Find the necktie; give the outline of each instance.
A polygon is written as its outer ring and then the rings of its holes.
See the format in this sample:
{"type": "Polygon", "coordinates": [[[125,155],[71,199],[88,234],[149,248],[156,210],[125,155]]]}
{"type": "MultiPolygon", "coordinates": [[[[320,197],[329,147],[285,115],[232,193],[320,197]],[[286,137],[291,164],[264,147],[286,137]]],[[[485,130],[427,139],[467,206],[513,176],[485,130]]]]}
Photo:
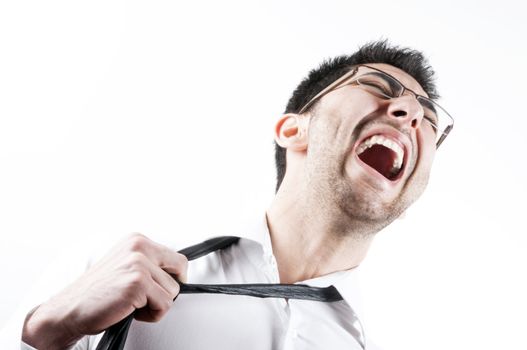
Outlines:
{"type": "MultiPolygon", "coordinates": [[[[243,295],[255,297],[266,298],[270,297],[277,298],[299,299],[324,302],[332,302],[344,300],[334,286],[324,287],[326,288],[315,287],[299,284],[221,284],[217,285],[203,284],[186,284],[179,282],[180,286],[180,294],[215,293],[237,295],[243,295]]],[[[123,350],[127,336],[129,328],[133,319],[133,313],[124,319],[108,328],[98,344],[96,350],[123,350]]],[[[232,236],[223,236],[210,239],[203,242],[186,248],[178,252],[186,256],[189,261],[201,257],[217,250],[224,249],[238,242],[240,238],[232,236]]],[[[357,316],[353,313],[352,317],[356,320],[357,327],[355,336],[364,350],[365,344],[362,328],[357,316]]]]}

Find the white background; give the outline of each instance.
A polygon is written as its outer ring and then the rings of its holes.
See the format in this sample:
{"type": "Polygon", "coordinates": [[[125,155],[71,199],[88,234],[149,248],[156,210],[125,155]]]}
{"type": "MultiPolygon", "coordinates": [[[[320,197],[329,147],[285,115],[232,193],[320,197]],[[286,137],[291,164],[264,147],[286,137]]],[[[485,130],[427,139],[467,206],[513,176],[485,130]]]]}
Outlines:
{"type": "Polygon", "coordinates": [[[0,256],[1,275],[0,328],[5,323],[28,288],[56,255],[80,243],[80,239],[115,238],[134,231],[193,243],[229,228],[232,223],[260,215],[273,198],[274,180],[272,129],[296,84],[324,58],[353,51],[363,42],[381,38],[425,51],[436,71],[443,104],[456,120],[455,128],[438,152],[429,189],[402,219],[379,234],[362,268],[367,333],[386,349],[526,349],[527,311],[525,213],[525,177],[527,74],[526,26],[520,1],[336,1],[88,1],[1,1],[0,9],[0,256]]]}

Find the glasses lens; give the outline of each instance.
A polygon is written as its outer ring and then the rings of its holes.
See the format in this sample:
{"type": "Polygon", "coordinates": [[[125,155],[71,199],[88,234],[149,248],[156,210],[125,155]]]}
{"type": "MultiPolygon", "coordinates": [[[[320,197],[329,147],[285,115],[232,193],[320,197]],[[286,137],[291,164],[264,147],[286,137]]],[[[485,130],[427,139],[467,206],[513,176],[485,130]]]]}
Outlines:
{"type": "Polygon", "coordinates": [[[404,89],[402,85],[391,77],[380,72],[370,72],[357,77],[355,81],[364,89],[370,93],[379,97],[388,99],[396,97],[400,95],[404,89]]]}
{"type": "Polygon", "coordinates": [[[418,96],[417,98],[424,110],[424,121],[430,124],[434,130],[436,134],[436,144],[443,140],[453,124],[453,120],[451,116],[439,105],[433,101],[427,98],[422,96],[418,96]]]}

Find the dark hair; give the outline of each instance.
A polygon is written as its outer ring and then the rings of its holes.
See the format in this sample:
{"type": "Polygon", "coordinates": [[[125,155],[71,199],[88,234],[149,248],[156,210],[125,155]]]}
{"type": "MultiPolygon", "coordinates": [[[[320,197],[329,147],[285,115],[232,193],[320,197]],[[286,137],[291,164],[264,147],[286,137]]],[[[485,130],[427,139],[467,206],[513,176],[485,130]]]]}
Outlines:
{"type": "MultiPolygon", "coordinates": [[[[386,39],[365,44],[357,51],[351,55],[344,55],[323,61],[319,67],[310,71],[307,77],[303,79],[294,91],[286,106],[285,113],[296,113],[312,98],[323,89],[344,74],[351,68],[359,64],[378,63],[385,63],[401,69],[413,77],[421,86],[431,99],[439,98],[434,82],[434,72],[421,52],[408,48],[390,45],[386,39]]],[[[278,191],[284,177],[286,168],[286,150],[275,143],[275,161],[277,173],[277,180],[276,191],[278,191]]]]}

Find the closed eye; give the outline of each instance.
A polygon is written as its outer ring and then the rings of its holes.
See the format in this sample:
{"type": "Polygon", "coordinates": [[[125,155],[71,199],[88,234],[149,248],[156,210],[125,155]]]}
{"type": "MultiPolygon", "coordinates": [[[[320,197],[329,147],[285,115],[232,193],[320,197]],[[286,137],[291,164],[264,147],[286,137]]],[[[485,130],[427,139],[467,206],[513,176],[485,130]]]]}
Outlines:
{"type": "Polygon", "coordinates": [[[434,118],[429,117],[425,115],[423,118],[427,120],[432,127],[432,128],[437,135],[437,129],[438,129],[436,121],[436,119],[434,118]]]}
{"type": "Polygon", "coordinates": [[[438,123],[438,119],[436,109],[433,103],[430,101],[420,96],[419,95],[418,99],[424,110],[424,118],[432,124],[433,124],[434,128],[437,128],[438,123]]]}
{"type": "Polygon", "coordinates": [[[369,92],[373,94],[383,98],[388,99],[393,97],[390,87],[376,79],[369,79],[366,77],[360,77],[357,81],[359,85],[366,89],[369,92]]]}

